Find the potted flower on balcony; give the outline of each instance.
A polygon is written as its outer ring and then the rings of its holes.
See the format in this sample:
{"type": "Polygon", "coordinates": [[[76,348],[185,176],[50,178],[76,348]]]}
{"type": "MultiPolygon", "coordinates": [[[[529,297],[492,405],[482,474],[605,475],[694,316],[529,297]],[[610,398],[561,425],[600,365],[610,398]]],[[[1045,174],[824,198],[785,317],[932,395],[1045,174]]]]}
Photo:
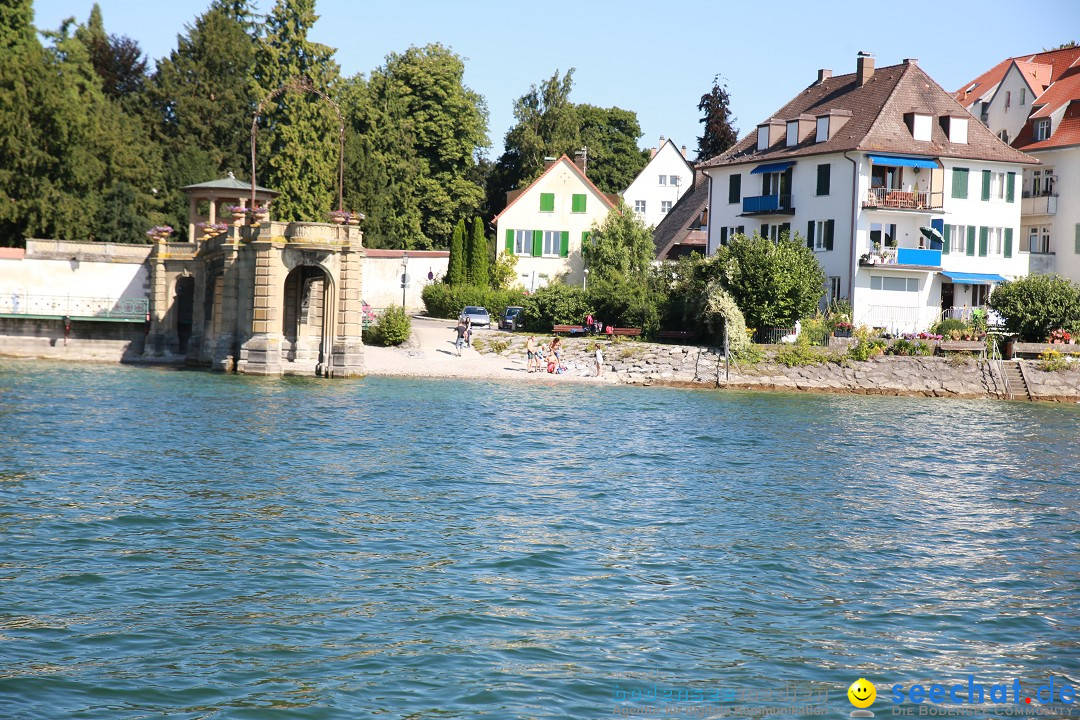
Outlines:
{"type": "Polygon", "coordinates": [[[269,215],[269,208],[265,206],[260,206],[256,205],[247,210],[247,216],[250,223],[254,225],[258,224],[262,221],[268,219],[269,215]]]}
{"type": "Polygon", "coordinates": [[[334,210],[329,213],[329,217],[332,222],[336,224],[344,224],[349,220],[351,213],[345,210],[334,210]]]}
{"type": "Polygon", "coordinates": [[[158,242],[164,242],[170,237],[173,232],[173,227],[165,225],[160,225],[152,228],[146,232],[147,236],[153,241],[158,242]]]}
{"type": "Polygon", "coordinates": [[[361,220],[365,219],[365,215],[362,213],[353,211],[355,212],[351,212],[347,221],[349,225],[358,226],[361,220]]]}
{"type": "Polygon", "coordinates": [[[833,333],[834,337],[841,338],[848,338],[852,337],[853,327],[852,323],[845,321],[839,321],[834,324],[833,333]]]}
{"type": "Polygon", "coordinates": [[[196,224],[196,227],[200,228],[201,232],[200,240],[205,241],[226,231],[229,225],[222,223],[201,222],[196,224]]]}

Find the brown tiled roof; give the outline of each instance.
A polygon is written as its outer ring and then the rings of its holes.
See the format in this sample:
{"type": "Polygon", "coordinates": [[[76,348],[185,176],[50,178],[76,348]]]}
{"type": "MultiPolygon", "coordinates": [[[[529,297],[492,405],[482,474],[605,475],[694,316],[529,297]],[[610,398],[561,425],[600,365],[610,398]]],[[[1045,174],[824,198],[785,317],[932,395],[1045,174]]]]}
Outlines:
{"type": "Polygon", "coordinates": [[[813,131],[804,141],[787,148],[783,132],[778,141],[764,151],[757,151],[757,128],[724,154],[703,163],[701,167],[710,167],[780,160],[818,154],[848,151],[890,152],[925,156],[997,161],[1032,164],[1038,162],[1001,141],[979,122],[968,122],[968,143],[951,143],[937,118],[947,115],[971,117],[959,103],[912,61],[879,68],[863,86],[858,86],[855,74],[839,75],[809,86],[773,116],[782,120],[794,119],[801,114],[819,115],[834,109],[851,111],[851,117],[835,135],[825,142],[816,143],[813,131]],[[931,141],[914,140],[903,116],[911,110],[933,116],[931,141]]]}
{"type": "Polygon", "coordinates": [[[1056,129],[1050,137],[1041,141],[1033,141],[1033,128],[1034,122],[1030,119],[1018,135],[1015,144],[1026,152],[1030,152],[1054,148],[1080,145],[1080,95],[1078,98],[1071,101],[1056,129]]]}
{"type": "Polygon", "coordinates": [[[696,236],[699,226],[696,221],[708,205],[708,178],[702,173],[695,171],[693,186],[688,192],[684,193],[668,213],[654,229],[653,236],[657,258],[666,259],[671,249],[677,245],[705,245],[701,238],[696,236]]]}

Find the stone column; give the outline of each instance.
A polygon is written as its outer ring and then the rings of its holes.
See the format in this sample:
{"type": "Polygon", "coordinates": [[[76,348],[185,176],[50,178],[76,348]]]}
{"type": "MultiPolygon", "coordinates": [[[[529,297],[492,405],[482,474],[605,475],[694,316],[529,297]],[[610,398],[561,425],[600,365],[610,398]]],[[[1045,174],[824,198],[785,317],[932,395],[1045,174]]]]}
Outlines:
{"type": "Polygon", "coordinates": [[[195,242],[195,224],[197,220],[198,199],[193,195],[189,195],[189,209],[188,232],[188,242],[193,243],[195,242]]]}
{"type": "Polygon", "coordinates": [[[330,376],[340,378],[363,376],[362,312],[361,308],[362,286],[362,266],[364,254],[358,229],[350,228],[349,231],[355,230],[355,239],[350,237],[351,242],[344,245],[340,253],[340,275],[338,286],[337,314],[335,319],[330,376]]]}
{"type": "Polygon", "coordinates": [[[242,351],[243,361],[239,369],[246,374],[277,375],[282,374],[281,359],[282,345],[281,328],[283,308],[283,285],[281,256],[284,244],[268,239],[254,239],[244,249],[253,255],[252,274],[253,308],[250,326],[250,336],[242,340],[242,351]]]}
{"type": "Polygon", "coordinates": [[[242,302],[238,288],[241,272],[239,258],[240,246],[235,242],[226,242],[221,245],[223,268],[223,281],[221,311],[221,332],[216,336],[211,366],[214,370],[230,372],[236,369],[238,336],[237,317],[238,303],[242,302]]]}
{"type": "Polygon", "coordinates": [[[162,249],[163,243],[154,240],[152,250],[147,260],[150,277],[150,289],[149,306],[150,326],[143,352],[143,357],[160,356],[165,352],[166,335],[165,320],[169,306],[167,295],[167,275],[165,265],[164,253],[162,249]]]}

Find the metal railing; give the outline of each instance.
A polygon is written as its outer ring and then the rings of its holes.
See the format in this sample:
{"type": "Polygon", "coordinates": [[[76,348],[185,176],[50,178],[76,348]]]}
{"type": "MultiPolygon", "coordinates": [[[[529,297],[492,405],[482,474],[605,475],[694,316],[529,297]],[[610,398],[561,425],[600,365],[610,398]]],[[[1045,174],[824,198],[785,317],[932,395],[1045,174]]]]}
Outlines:
{"type": "Polygon", "coordinates": [[[792,196],[788,194],[776,195],[748,196],[743,198],[743,213],[793,212],[792,201],[792,196]]]}
{"type": "Polygon", "coordinates": [[[882,328],[892,333],[909,332],[915,332],[929,323],[923,323],[923,308],[919,306],[893,306],[869,305],[857,312],[855,324],[868,326],[874,328],[882,328]]]}
{"type": "Polygon", "coordinates": [[[149,301],[145,298],[121,298],[22,294],[17,292],[0,294],[0,314],[20,316],[60,317],[131,321],[146,321],[149,310],[149,301]]]}
{"type": "Polygon", "coordinates": [[[905,209],[938,209],[943,207],[943,192],[907,191],[889,188],[870,188],[862,204],[864,208],[905,209]]]}
{"type": "Polygon", "coordinates": [[[794,342],[797,337],[804,338],[804,342],[808,341],[810,345],[823,346],[828,346],[829,338],[829,332],[825,330],[814,332],[800,326],[798,330],[794,327],[762,327],[754,330],[753,342],[760,344],[779,344],[783,342],[794,342]]]}
{"type": "Polygon", "coordinates": [[[997,377],[995,381],[1000,382],[1000,386],[1003,390],[1005,399],[1012,399],[1012,392],[1008,382],[1008,378],[1003,367],[1003,359],[998,348],[998,343],[996,338],[988,339],[987,343],[989,350],[984,350],[984,354],[990,364],[992,376],[996,372],[997,377]]]}

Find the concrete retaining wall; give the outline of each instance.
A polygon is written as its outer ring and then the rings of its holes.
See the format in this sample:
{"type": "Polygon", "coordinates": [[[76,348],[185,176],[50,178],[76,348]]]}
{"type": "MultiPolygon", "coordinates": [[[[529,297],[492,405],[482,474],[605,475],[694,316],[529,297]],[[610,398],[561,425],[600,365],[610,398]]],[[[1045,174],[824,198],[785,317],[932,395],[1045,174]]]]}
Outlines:
{"type": "Polygon", "coordinates": [[[145,335],[145,323],[95,322],[72,322],[66,343],[63,321],[53,320],[17,318],[0,318],[0,355],[114,362],[137,362],[142,354],[145,335]]]}

